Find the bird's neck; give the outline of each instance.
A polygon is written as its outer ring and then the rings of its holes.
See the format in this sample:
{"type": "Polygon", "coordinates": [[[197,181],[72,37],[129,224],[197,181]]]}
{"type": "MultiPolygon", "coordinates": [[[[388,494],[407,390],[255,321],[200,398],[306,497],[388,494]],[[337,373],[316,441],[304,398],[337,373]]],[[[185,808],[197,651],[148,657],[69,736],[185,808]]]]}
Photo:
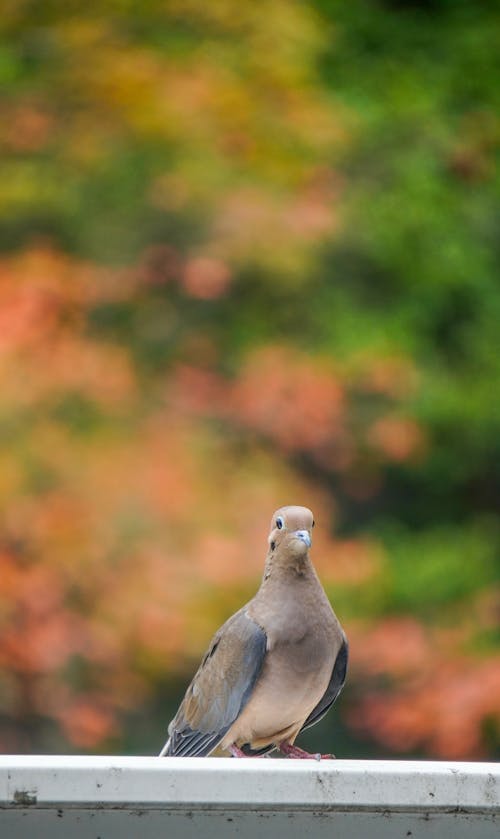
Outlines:
{"type": "Polygon", "coordinates": [[[312,563],[306,555],[298,562],[278,563],[275,556],[266,563],[264,576],[260,588],[249,605],[249,615],[269,633],[269,620],[272,612],[272,637],[269,642],[272,646],[278,638],[289,641],[296,637],[303,637],[304,627],[314,620],[320,603],[327,604],[326,598],[312,563]]]}
{"type": "Polygon", "coordinates": [[[281,557],[273,552],[270,552],[266,559],[261,587],[271,587],[276,584],[284,582],[289,582],[295,579],[302,580],[312,577],[316,577],[314,569],[309,557],[308,553],[300,554],[293,556],[281,557]]]}

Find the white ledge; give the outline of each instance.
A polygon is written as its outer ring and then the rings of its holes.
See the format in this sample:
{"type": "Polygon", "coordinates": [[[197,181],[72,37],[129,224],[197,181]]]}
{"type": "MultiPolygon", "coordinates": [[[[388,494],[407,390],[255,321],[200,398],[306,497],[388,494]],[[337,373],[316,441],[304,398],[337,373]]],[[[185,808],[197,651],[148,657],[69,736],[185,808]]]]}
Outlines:
{"type": "Polygon", "coordinates": [[[238,823],[238,836],[254,836],[257,829],[265,837],[263,816],[274,837],[286,829],[287,836],[296,836],[292,826],[295,822],[298,837],[310,828],[315,836],[399,837],[452,836],[497,837],[500,814],[500,766],[494,763],[322,760],[250,759],[53,756],[0,756],[0,835],[51,837],[55,836],[96,837],[103,831],[106,836],[157,836],[168,827],[172,836],[204,835],[223,836],[238,823]],[[142,816],[140,827],[133,819],[142,816]]]}
{"type": "Polygon", "coordinates": [[[450,809],[500,811],[500,765],[492,763],[469,763],[325,760],[319,761],[233,759],[79,756],[0,756],[0,805],[21,803],[23,789],[39,806],[55,804],[94,805],[101,804],[168,807],[213,805],[266,807],[271,806],[404,809],[421,810],[450,809]]]}

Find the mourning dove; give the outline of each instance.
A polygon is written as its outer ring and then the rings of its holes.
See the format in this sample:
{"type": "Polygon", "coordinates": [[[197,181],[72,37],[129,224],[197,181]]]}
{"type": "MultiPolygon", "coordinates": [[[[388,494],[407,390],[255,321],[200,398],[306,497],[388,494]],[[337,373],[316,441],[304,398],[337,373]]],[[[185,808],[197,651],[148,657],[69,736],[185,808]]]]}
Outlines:
{"type": "Polygon", "coordinates": [[[312,512],[304,507],[286,505],[273,514],[263,580],[257,594],[222,626],[214,636],[177,712],[168,729],[169,737],[160,755],[191,756],[206,756],[219,747],[236,757],[261,755],[277,748],[284,754],[297,758],[322,757],[310,754],[293,744],[298,734],[321,719],[336,699],[344,684],[348,657],[347,639],[332,609],[309,557],[314,520],[312,512]]]}

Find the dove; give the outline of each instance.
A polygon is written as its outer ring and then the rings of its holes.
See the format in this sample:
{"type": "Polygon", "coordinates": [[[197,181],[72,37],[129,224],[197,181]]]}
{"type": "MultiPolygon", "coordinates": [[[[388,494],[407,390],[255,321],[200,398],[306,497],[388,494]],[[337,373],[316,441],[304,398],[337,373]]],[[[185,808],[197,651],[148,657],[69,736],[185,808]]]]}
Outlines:
{"type": "Polygon", "coordinates": [[[261,756],[275,749],[292,758],[310,758],[333,757],[329,755],[310,754],[294,744],[296,737],[323,717],[336,700],[345,682],[348,659],[348,643],[344,632],[331,606],[309,557],[314,521],[312,512],[305,506],[285,506],[277,510],[272,517],[263,577],[259,590],[251,600],[224,623],[214,636],[168,730],[168,739],[159,756],[209,756],[216,748],[237,757],[261,756]]]}

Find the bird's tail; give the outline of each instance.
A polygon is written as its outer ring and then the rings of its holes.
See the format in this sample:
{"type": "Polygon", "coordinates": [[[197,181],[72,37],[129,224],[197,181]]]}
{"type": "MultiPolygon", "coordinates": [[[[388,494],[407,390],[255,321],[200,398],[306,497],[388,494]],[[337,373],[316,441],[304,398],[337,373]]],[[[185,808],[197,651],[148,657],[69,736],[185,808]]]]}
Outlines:
{"type": "Polygon", "coordinates": [[[170,744],[170,737],[166,742],[159,754],[159,757],[165,756],[169,754],[170,744]]]}

